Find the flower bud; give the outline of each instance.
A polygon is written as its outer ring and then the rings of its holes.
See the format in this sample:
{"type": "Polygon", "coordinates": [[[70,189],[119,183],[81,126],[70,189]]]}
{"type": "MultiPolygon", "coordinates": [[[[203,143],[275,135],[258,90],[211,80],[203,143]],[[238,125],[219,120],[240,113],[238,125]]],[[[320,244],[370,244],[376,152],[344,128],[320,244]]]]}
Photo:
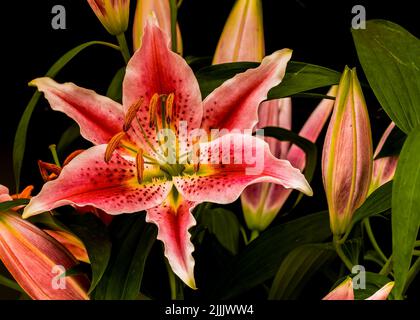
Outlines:
{"type": "Polygon", "coordinates": [[[345,233],[350,224],[355,211],[365,200],[367,196],[372,174],[372,160],[373,156],[371,130],[368,112],[361,88],[355,70],[346,67],[343,73],[339,84],[338,91],[324,144],[322,159],[322,169],[323,181],[329,209],[331,229],[334,235],[341,235],[345,233]]]}
{"type": "Polygon", "coordinates": [[[118,35],[124,33],[128,27],[129,15],[130,0],[87,0],[92,9],[102,24],[111,35],[118,35]]]}

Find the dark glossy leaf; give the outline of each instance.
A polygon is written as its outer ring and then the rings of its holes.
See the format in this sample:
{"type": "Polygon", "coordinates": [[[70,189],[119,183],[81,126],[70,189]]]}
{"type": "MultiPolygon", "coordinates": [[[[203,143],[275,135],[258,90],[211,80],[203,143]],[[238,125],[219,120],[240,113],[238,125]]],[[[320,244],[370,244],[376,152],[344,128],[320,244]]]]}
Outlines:
{"type": "Polygon", "coordinates": [[[233,254],[235,254],[238,252],[238,248],[240,232],[240,225],[238,220],[235,214],[228,210],[221,208],[215,208],[217,209],[208,210],[200,215],[199,223],[207,228],[211,234],[215,236],[222,246],[228,250],[233,254]]]}
{"type": "Polygon", "coordinates": [[[94,293],[95,299],[118,300],[133,300],[137,299],[140,291],[146,261],[152,247],[156,239],[157,231],[154,225],[145,223],[145,214],[141,213],[115,218],[111,225],[111,231],[113,247],[111,261],[102,280],[99,284],[94,293]]]}
{"type": "Polygon", "coordinates": [[[107,267],[111,253],[111,244],[106,227],[97,217],[92,214],[85,214],[72,217],[72,221],[68,225],[69,229],[83,242],[87,250],[92,270],[92,277],[91,286],[89,290],[89,294],[95,288],[101,279],[107,267]]]}
{"type": "Polygon", "coordinates": [[[0,203],[0,212],[4,212],[10,210],[15,207],[23,205],[27,205],[29,202],[29,200],[28,199],[17,199],[15,200],[7,201],[0,203]]]}
{"type": "Polygon", "coordinates": [[[244,292],[260,284],[274,276],[283,260],[289,252],[296,248],[305,244],[323,242],[331,236],[328,213],[324,211],[319,213],[309,215],[284,224],[273,227],[263,232],[258,238],[254,240],[226,266],[226,271],[220,275],[219,280],[215,285],[213,292],[213,298],[223,299],[227,299],[244,292]]]}
{"type": "Polygon", "coordinates": [[[118,70],[112,80],[107,90],[106,96],[113,100],[118,102],[121,103],[122,101],[122,85],[125,74],[125,67],[123,67],[118,70]]]}
{"type": "Polygon", "coordinates": [[[324,265],[330,262],[336,255],[333,246],[328,244],[307,244],[299,247],[291,251],[282,262],[271,287],[269,295],[269,299],[274,300],[279,300],[296,299],[299,295],[308,280],[314,274],[324,265]]]}
{"type": "Polygon", "coordinates": [[[400,129],[407,133],[420,124],[420,43],[418,39],[403,28],[396,24],[389,21],[381,20],[371,20],[366,23],[366,29],[352,29],[353,36],[359,59],[371,87],[381,105],[390,117],[400,129]]]}
{"type": "Polygon", "coordinates": [[[380,152],[375,159],[377,159],[390,156],[396,156],[400,154],[401,150],[402,147],[407,137],[407,135],[401,130],[397,127],[394,127],[391,132],[384,144],[380,152]]]}
{"type": "Polygon", "coordinates": [[[285,76],[281,83],[270,91],[268,95],[268,99],[275,99],[292,96],[302,92],[308,91],[313,89],[331,86],[339,83],[341,74],[338,72],[324,67],[300,62],[290,61],[287,67],[285,76]]]}
{"type": "MultiPolygon", "coordinates": [[[[41,96],[40,92],[35,92],[25,109],[18,125],[15,137],[13,151],[13,165],[16,185],[16,189],[19,190],[20,178],[22,164],[26,146],[27,131],[32,114],[41,96]]],[[[94,45],[101,45],[113,48],[119,50],[119,47],[109,43],[100,41],[92,41],[80,45],[70,50],[54,63],[54,64],[48,71],[45,76],[48,77],[54,78],[62,68],[83,50],[94,45]]]]}
{"type": "Polygon", "coordinates": [[[411,262],[414,244],[418,234],[420,223],[420,144],[420,127],[410,133],[402,149],[394,179],[392,197],[392,227],[393,253],[393,262],[395,281],[395,286],[394,290],[397,298],[402,298],[404,288],[411,262]]]}
{"type": "MultiPolygon", "coordinates": [[[[324,67],[299,62],[290,61],[287,67],[285,76],[281,84],[269,91],[268,99],[276,99],[290,96],[314,89],[333,85],[338,83],[340,78],[340,73],[324,67]]],[[[199,70],[196,74],[200,87],[203,98],[204,98],[225,81],[235,76],[236,74],[244,72],[250,68],[256,68],[260,64],[253,62],[239,62],[235,63],[227,63],[210,66],[199,70]]]]}
{"type": "Polygon", "coordinates": [[[361,207],[356,210],[352,222],[353,226],[360,221],[368,217],[379,214],[383,213],[391,208],[392,193],[393,187],[393,183],[394,182],[390,181],[374,191],[366,200],[361,207]]]}
{"type": "Polygon", "coordinates": [[[77,123],[74,123],[68,127],[64,132],[60,138],[59,142],[57,146],[57,152],[62,155],[63,155],[64,151],[75,141],[80,137],[80,131],[79,127],[77,123]]]}

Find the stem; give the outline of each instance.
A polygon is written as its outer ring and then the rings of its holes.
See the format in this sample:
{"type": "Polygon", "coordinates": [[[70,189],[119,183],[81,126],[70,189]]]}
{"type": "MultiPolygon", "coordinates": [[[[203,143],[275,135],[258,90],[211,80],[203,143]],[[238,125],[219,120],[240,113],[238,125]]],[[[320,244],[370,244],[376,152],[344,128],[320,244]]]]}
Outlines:
{"type": "Polygon", "coordinates": [[[171,34],[172,50],[173,52],[177,52],[177,46],[178,48],[177,41],[177,27],[176,29],[177,23],[177,9],[178,11],[177,1],[175,0],[169,0],[170,5],[171,21],[171,34]]]}
{"type": "Polygon", "coordinates": [[[120,47],[125,63],[128,63],[131,57],[129,49],[127,43],[126,38],[124,33],[122,33],[116,36],[116,37],[120,47]]]}
{"type": "Polygon", "coordinates": [[[409,287],[411,283],[416,277],[417,275],[420,271],[420,258],[417,258],[417,259],[410,269],[408,273],[406,281],[403,292],[403,296],[409,287]]]}
{"type": "Polygon", "coordinates": [[[339,256],[345,265],[350,271],[351,272],[353,267],[353,263],[350,260],[345,254],[341,246],[342,244],[340,240],[337,236],[334,236],[333,243],[338,256],[339,256]]]}
{"type": "Polygon", "coordinates": [[[420,240],[418,241],[416,241],[414,245],[416,247],[420,247],[420,240]]]}
{"type": "Polygon", "coordinates": [[[182,287],[183,286],[179,285],[179,282],[174,273],[166,258],[165,257],[165,262],[167,269],[171,293],[171,300],[179,300],[183,299],[183,294],[182,287]]]}
{"type": "Polygon", "coordinates": [[[385,264],[380,271],[379,274],[387,276],[391,271],[392,267],[392,256],[390,256],[389,260],[388,258],[385,264]]]}
{"type": "Polygon", "coordinates": [[[181,6],[183,2],[183,0],[178,0],[177,6],[178,10],[181,6]]]}
{"type": "Polygon", "coordinates": [[[414,256],[420,256],[420,250],[414,250],[413,253],[414,256]]]}
{"type": "Polygon", "coordinates": [[[249,243],[256,239],[259,235],[260,234],[258,230],[253,230],[251,233],[250,239],[249,239],[248,243],[249,243]]]}
{"type": "Polygon", "coordinates": [[[0,275],[0,285],[2,285],[19,292],[25,293],[21,287],[14,281],[2,275],[0,275]]]}
{"type": "Polygon", "coordinates": [[[49,150],[50,150],[53,157],[54,162],[58,167],[62,167],[61,166],[58,156],[56,149],[56,145],[54,144],[53,144],[49,146],[49,150]]]}
{"type": "Polygon", "coordinates": [[[387,262],[388,259],[387,258],[379,246],[376,240],[371,227],[369,218],[367,218],[363,220],[363,224],[366,230],[368,236],[371,242],[374,249],[379,255],[384,262],[387,262]]]}

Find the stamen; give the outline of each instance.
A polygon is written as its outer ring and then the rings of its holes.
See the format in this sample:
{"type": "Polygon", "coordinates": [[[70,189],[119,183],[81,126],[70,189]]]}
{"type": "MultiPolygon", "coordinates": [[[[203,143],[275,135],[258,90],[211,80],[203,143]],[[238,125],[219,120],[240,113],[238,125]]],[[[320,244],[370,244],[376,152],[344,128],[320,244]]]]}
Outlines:
{"type": "Polygon", "coordinates": [[[144,164],[143,151],[144,150],[140,149],[136,156],[137,177],[138,183],[141,184],[143,180],[144,168],[144,164]]]}
{"type": "Polygon", "coordinates": [[[156,124],[156,113],[159,96],[156,92],[152,97],[149,104],[149,126],[152,127],[156,124]]]}
{"type": "Polygon", "coordinates": [[[175,97],[174,93],[172,93],[168,95],[166,99],[166,113],[167,115],[166,120],[167,124],[170,124],[174,116],[174,97],[175,97]]]}
{"type": "Polygon", "coordinates": [[[142,98],[135,103],[130,106],[126,114],[124,123],[123,127],[123,131],[127,132],[130,129],[132,122],[136,115],[139,109],[143,103],[144,99],[142,98]]]}
{"type": "Polygon", "coordinates": [[[54,176],[56,177],[60,174],[62,169],[56,165],[38,160],[38,165],[41,176],[45,183],[46,182],[53,180],[54,176]]]}
{"type": "Polygon", "coordinates": [[[118,133],[112,137],[108,144],[105,153],[104,160],[107,164],[109,162],[111,158],[113,153],[119,146],[121,141],[125,136],[125,132],[120,132],[118,133]]]}
{"type": "Polygon", "coordinates": [[[193,143],[193,156],[194,172],[198,172],[200,167],[200,156],[201,154],[199,140],[197,137],[193,143]]]}
{"type": "Polygon", "coordinates": [[[73,152],[68,156],[67,157],[63,163],[63,167],[65,166],[72,160],[77,156],[83,152],[84,151],[86,150],[81,149],[79,150],[77,150],[73,152]]]}

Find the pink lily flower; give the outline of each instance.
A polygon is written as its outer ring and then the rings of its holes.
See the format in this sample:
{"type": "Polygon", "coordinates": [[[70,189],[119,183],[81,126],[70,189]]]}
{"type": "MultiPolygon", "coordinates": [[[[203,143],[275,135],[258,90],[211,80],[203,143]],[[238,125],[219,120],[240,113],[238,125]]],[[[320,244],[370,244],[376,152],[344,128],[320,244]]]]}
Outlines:
{"type": "Polygon", "coordinates": [[[361,206],[367,197],[372,175],[373,157],[371,130],[368,112],[361,88],[356,73],[355,69],[351,70],[347,66],[341,77],[335,102],[334,109],[328,128],[324,144],[322,156],[322,172],[324,186],[326,193],[330,217],[331,230],[336,237],[345,233],[350,225],[355,210],[361,206]]]}
{"type": "Polygon", "coordinates": [[[130,0],[87,0],[90,6],[94,12],[97,17],[105,28],[111,35],[119,35],[125,32],[128,26],[129,18],[130,0]]]}
{"type": "MultiPolygon", "coordinates": [[[[353,281],[349,276],[345,281],[338,286],[326,296],[322,300],[354,300],[353,281]]],[[[387,300],[388,297],[394,286],[394,282],[389,282],[371,296],[364,300],[387,300]]]]}
{"type": "Polygon", "coordinates": [[[381,138],[375,151],[373,156],[374,160],[373,165],[372,179],[369,190],[368,194],[370,194],[381,186],[388,182],[392,180],[394,176],[398,162],[398,156],[389,156],[377,159],[375,159],[378,156],[382,149],[391,132],[395,128],[395,124],[396,123],[392,122],[385,131],[381,138]]]}
{"type": "Polygon", "coordinates": [[[312,195],[312,190],[300,171],[292,167],[288,161],[276,159],[270,152],[267,144],[260,139],[238,132],[254,127],[257,121],[257,107],[266,97],[268,91],[282,80],[292,50],[283,49],[265,58],[259,67],[237,75],[223,84],[202,101],[198,83],[192,70],[180,56],[169,49],[169,37],[151,20],[146,27],[141,47],[133,56],[128,64],[123,85],[123,105],[70,83],[60,84],[48,78],[36,79],[31,83],[44,93],[53,109],[64,112],[79,123],[83,137],[96,144],[72,160],[62,171],[58,178],[45,184],[40,193],[32,199],[23,214],[25,218],[63,205],[94,206],[110,214],[130,213],[147,210],[147,222],[154,222],[158,227],[158,238],[164,243],[166,256],[175,274],[189,286],[195,289],[193,249],[188,230],[196,224],[191,211],[198,203],[206,201],[223,204],[235,201],[247,185],[257,182],[273,182],[312,195]],[[234,129],[236,133],[221,133],[209,142],[195,143],[187,142],[198,160],[193,163],[182,161],[184,154],[177,149],[174,163],[162,160],[165,143],[158,134],[164,128],[171,128],[175,135],[172,146],[179,146],[183,140],[182,123],[188,124],[188,132],[200,129],[199,134],[210,133],[212,128],[222,128],[230,132],[234,129]],[[234,161],[237,154],[255,155],[257,151],[259,155],[251,161],[238,163],[234,161]],[[255,168],[257,159],[264,159],[260,172],[249,173],[255,168]]]}
{"type": "MultiPolygon", "coordinates": [[[[261,0],[237,0],[228,18],[218,44],[212,64],[247,61],[261,62],[265,54],[265,48],[262,5],[261,0]]],[[[245,220],[250,230],[262,231],[266,229],[277,215],[292,191],[276,184],[268,183],[258,183],[247,187],[241,195],[241,201],[245,220]]],[[[259,120],[256,130],[267,126],[281,127],[290,130],[292,123],[292,102],[290,97],[261,103],[258,110],[259,120]]],[[[334,100],[325,99],[321,102],[300,132],[300,135],[314,142],[320,133],[332,110],[334,100]]],[[[278,158],[289,160],[294,167],[303,170],[305,166],[305,153],[299,148],[295,146],[290,147],[290,142],[280,142],[274,138],[266,137],[265,140],[269,145],[271,153],[278,158]]],[[[336,86],[327,94],[335,96],[336,86]]]]}
{"type": "MultiPolygon", "coordinates": [[[[167,0],[142,0],[137,2],[137,5],[135,13],[133,28],[133,46],[135,51],[140,47],[144,29],[147,23],[148,19],[150,15],[155,15],[157,21],[161,29],[170,37],[171,35],[171,17],[169,1],[167,0]]],[[[182,47],[182,38],[178,23],[177,23],[177,52],[182,55],[183,48],[182,47]]]]}

